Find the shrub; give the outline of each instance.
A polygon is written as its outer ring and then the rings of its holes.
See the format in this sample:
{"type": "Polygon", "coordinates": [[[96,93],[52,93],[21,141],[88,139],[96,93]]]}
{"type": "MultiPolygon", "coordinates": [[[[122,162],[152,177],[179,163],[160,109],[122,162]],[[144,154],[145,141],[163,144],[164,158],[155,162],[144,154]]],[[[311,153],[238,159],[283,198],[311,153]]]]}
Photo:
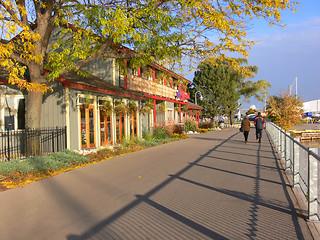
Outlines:
{"type": "Polygon", "coordinates": [[[102,160],[109,158],[113,156],[113,150],[106,148],[104,148],[100,150],[95,153],[94,153],[87,155],[92,161],[97,160],[99,161],[102,160]]]}
{"type": "Polygon", "coordinates": [[[67,167],[72,164],[78,164],[87,162],[89,159],[76,153],[69,150],[64,151],[48,155],[31,157],[24,160],[13,160],[9,162],[0,162],[0,174],[4,175],[8,175],[12,174],[16,172],[24,173],[37,172],[41,172],[49,170],[55,170],[67,167]]]}
{"type": "Polygon", "coordinates": [[[155,138],[153,139],[164,139],[168,138],[168,134],[166,130],[164,128],[160,127],[156,127],[154,131],[153,137],[155,138]]]}
{"type": "Polygon", "coordinates": [[[155,141],[151,141],[147,140],[146,141],[142,141],[141,144],[141,146],[148,147],[149,147],[157,146],[159,144],[155,141]]]}
{"type": "Polygon", "coordinates": [[[20,169],[20,161],[18,160],[13,160],[9,162],[0,162],[0,174],[3,175],[8,175],[12,174],[17,171],[19,171],[16,169],[20,169]]]}
{"type": "Polygon", "coordinates": [[[187,120],[186,122],[185,120],[185,130],[186,132],[191,131],[196,131],[197,129],[197,123],[191,120],[187,120]]]}
{"type": "Polygon", "coordinates": [[[153,137],[151,132],[149,131],[148,131],[144,133],[143,138],[147,141],[152,141],[153,137]]]}
{"type": "Polygon", "coordinates": [[[182,125],[175,124],[173,127],[173,133],[180,134],[182,134],[184,131],[184,126],[182,125]]]}
{"type": "Polygon", "coordinates": [[[206,129],[213,128],[214,127],[214,123],[210,121],[208,121],[200,123],[200,128],[206,129]]]}

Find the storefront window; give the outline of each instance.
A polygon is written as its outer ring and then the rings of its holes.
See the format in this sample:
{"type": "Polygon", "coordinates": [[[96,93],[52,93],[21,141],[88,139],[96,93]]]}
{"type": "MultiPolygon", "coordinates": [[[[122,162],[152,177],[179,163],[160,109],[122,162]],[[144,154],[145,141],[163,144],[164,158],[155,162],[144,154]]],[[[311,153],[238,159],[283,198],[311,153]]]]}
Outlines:
{"type": "Polygon", "coordinates": [[[111,116],[107,115],[104,111],[100,111],[100,137],[101,145],[111,144],[112,142],[112,125],[111,116]]]}

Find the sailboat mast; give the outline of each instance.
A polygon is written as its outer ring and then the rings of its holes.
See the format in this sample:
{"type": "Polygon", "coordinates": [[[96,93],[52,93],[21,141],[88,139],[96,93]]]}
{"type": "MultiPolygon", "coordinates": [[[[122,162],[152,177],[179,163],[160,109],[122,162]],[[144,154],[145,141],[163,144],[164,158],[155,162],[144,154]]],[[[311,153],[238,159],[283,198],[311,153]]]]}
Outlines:
{"type": "Polygon", "coordinates": [[[297,76],[295,80],[296,80],[296,97],[298,97],[298,93],[297,80],[297,76]]]}

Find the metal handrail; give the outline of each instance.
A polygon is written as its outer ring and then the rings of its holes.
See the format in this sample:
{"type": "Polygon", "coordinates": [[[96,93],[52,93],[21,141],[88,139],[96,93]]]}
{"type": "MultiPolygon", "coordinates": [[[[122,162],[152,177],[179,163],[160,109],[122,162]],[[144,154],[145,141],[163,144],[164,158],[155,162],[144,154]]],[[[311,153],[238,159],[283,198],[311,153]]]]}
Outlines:
{"type": "Polygon", "coordinates": [[[309,148],[303,145],[299,140],[294,138],[287,134],[285,130],[282,129],[278,126],[271,122],[267,122],[266,128],[274,144],[276,150],[279,154],[281,159],[284,160],[286,169],[287,171],[291,171],[292,175],[292,180],[293,184],[292,187],[299,187],[305,196],[305,197],[308,202],[308,219],[318,221],[320,220],[320,203],[319,201],[320,197],[320,193],[319,189],[320,185],[320,177],[318,174],[318,167],[320,170],[320,156],[309,148]]]}

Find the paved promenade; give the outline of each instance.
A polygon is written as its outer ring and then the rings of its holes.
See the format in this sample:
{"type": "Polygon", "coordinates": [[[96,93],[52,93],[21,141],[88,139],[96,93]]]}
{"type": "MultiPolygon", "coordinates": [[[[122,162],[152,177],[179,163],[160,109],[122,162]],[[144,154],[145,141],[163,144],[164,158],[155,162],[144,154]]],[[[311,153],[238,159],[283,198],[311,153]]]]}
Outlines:
{"type": "Polygon", "coordinates": [[[119,157],[78,169],[21,187],[0,193],[0,240],[18,240],[22,239],[43,240],[64,239],[68,240],[107,239],[279,239],[313,239],[301,214],[296,213],[294,205],[296,201],[281,172],[268,138],[265,132],[261,144],[256,143],[253,128],[249,136],[249,144],[244,144],[243,135],[236,129],[225,130],[194,135],[187,139],[119,157]]]}

